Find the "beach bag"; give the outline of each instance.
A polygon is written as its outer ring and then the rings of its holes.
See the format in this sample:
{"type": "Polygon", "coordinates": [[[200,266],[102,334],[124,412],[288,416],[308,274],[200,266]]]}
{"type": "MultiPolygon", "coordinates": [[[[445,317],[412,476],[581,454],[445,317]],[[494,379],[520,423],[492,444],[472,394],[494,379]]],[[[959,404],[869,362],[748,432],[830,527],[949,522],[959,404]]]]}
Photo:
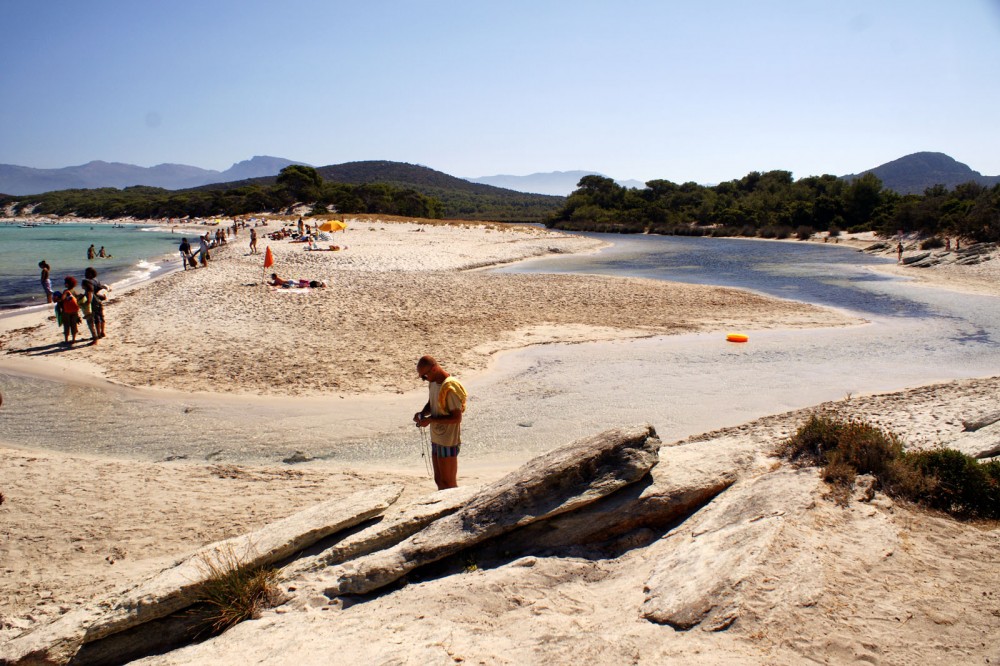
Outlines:
{"type": "Polygon", "coordinates": [[[71,292],[63,293],[62,306],[63,312],[67,315],[76,315],[79,311],[79,305],[75,295],[71,292]]]}
{"type": "Polygon", "coordinates": [[[197,268],[198,264],[197,258],[192,254],[188,255],[187,259],[191,267],[196,268],[197,268]]]}

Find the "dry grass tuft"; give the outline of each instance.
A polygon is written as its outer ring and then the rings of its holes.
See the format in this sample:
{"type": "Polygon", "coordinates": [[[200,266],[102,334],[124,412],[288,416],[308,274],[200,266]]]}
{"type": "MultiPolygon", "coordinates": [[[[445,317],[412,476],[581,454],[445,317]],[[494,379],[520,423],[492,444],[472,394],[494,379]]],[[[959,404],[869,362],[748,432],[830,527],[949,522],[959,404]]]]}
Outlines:
{"type": "Polygon", "coordinates": [[[206,629],[214,633],[221,633],[239,622],[259,617],[260,612],[275,605],[279,601],[278,570],[267,567],[248,567],[230,545],[203,559],[203,566],[208,578],[197,601],[207,610],[203,611],[206,629]]]}

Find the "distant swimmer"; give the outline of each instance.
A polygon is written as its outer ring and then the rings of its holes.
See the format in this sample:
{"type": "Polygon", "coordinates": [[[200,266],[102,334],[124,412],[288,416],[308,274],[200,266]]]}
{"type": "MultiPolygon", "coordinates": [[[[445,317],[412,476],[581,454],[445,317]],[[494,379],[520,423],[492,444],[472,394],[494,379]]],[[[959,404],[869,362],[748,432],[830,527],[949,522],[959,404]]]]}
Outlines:
{"type": "Polygon", "coordinates": [[[95,250],[95,246],[92,244],[88,247],[87,254],[87,260],[90,261],[94,259],[96,254],[95,250]]]}
{"type": "Polygon", "coordinates": [[[103,258],[112,258],[112,254],[111,256],[108,252],[107,254],[103,245],[98,252],[98,257],[103,258]]]}

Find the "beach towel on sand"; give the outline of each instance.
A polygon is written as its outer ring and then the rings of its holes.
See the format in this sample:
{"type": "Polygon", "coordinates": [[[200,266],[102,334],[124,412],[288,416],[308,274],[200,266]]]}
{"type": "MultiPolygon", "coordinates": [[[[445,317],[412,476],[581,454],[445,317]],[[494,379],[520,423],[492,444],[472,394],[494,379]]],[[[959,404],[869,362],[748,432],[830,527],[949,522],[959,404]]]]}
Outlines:
{"type": "Polygon", "coordinates": [[[450,392],[454,392],[461,402],[461,410],[464,414],[466,408],[467,392],[463,385],[459,381],[453,377],[449,376],[444,381],[438,394],[439,411],[444,414],[448,414],[447,403],[447,397],[450,392]]]}

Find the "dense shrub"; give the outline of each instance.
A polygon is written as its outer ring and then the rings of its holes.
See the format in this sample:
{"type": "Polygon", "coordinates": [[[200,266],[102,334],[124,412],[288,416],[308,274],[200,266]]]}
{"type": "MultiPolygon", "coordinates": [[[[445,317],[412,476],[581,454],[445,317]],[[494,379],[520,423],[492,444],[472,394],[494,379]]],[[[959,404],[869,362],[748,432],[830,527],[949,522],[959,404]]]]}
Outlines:
{"type": "Polygon", "coordinates": [[[862,421],[845,421],[814,414],[794,435],[781,445],[779,453],[790,460],[821,466],[823,478],[835,487],[835,496],[844,502],[857,474],[872,474],[879,487],[890,495],[960,516],[1000,519],[1000,462],[981,463],[969,456],[951,449],[905,453],[899,437],[862,421]]]}
{"type": "Polygon", "coordinates": [[[925,477],[936,480],[921,500],[930,507],[948,512],[980,516],[986,518],[1000,519],[1000,462],[980,463],[971,457],[950,448],[912,453],[905,456],[904,462],[925,477]]]}
{"type": "Polygon", "coordinates": [[[925,250],[939,249],[945,246],[945,243],[943,239],[937,236],[933,236],[924,240],[920,244],[920,249],[925,250]]]}

